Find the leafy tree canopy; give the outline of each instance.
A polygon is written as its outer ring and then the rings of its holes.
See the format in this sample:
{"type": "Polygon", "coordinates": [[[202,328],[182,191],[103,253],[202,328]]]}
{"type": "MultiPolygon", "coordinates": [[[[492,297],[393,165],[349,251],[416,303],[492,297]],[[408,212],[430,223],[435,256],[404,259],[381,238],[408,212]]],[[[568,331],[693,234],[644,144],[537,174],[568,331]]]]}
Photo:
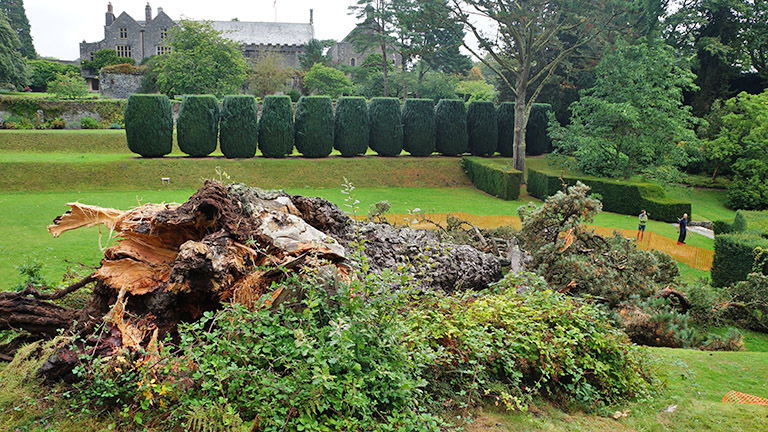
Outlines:
{"type": "Polygon", "coordinates": [[[337,98],[351,89],[352,83],[348,77],[340,70],[317,63],[304,75],[304,84],[309,92],[317,92],[318,95],[328,95],[333,98],[337,98]]]}
{"type": "Polygon", "coordinates": [[[170,29],[169,42],[172,52],[166,55],[158,66],[157,84],[161,92],[169,95],[192,94],[213,94],[219,97],[228,94],[238,94],[246,79],[249,68],[237,42],[227,39],[219,32],[213,29],[210,24],[191,21],[181,20],[178,25],[170,29]]]}
{"type": "Polygon", "coordinates": [[[75,74],[79,73],[79,68],[74,65],[63,64],[58,62],[46,60],[28,60],[27,63],[31,73],[31,86],[37,88],[45,88],[48,82],[52,81],[58,74],[75,74]]]}
{"type": "Polygon", "coordinates": [[[35,50],[30,32],[30,27],[25,10],[23,0],[0,0],[0,10],[2,10],[11,27],[16,33],[20,43],[19,50],[22,55],[29,59],[37,59],[38,55],[35,50]]]}
{"type": "Polygon", "coordinates": [[[294,73],[293,69],[285,66],[279,54],[269,53],[258,60],[253,66],[248,81],[249,87],[251,92],[262,97],[282,91],[286,88],[286,81],[292,77],[294,73]]]}
{"type": "Polygon", "coordinates": [[[691,114],[690,107],[683,106],[683,90],[695,88],[693,81],[695,77],[689,70],[676,65],[673,49],[659,40],[650,40],[631,46],[621,41],[606,53],[596,68],[597,78],[594,87],[582,93],[581,100],[571,105],[572,116],[570,126],[551,125],[551,136],[556,140],[559,151],[576,156],[578,167],[585,173],[604,176],[630,176],[643,168],[665,164],[683,166],[691,159],[686,150],[698,141],[693,129],[698,120],[691,114]]]}
{"type": "Polygon", "coordinates": [[[28,84],[29,76],[26,63],[19,50],[20,44],[16,33],[9,24],[4,14],[0,13],[0,84],[11,84],[18,88],[22,88],[28,84]]]}

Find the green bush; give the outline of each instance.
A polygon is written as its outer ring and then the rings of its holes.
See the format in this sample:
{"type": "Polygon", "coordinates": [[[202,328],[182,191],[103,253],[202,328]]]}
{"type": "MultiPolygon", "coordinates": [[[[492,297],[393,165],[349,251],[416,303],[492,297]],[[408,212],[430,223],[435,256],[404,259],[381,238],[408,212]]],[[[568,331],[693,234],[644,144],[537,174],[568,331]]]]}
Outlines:
{"type": "Polygon", "coordinates": [[[395,98],[388,98],[376,97],[371,100],[369,108],[370,130],[370,148],[376,152],[379,156],[397,156],[403,151],[403,127],[401,117],[401,108],[399,99],[395,98]]]}
{"type": "Polygon", "coordinates": [[[715,239],[715,250],[711,273],[713,285],[719,287],[728,286],[740,281],[746,280],[749,273],[753,271],[753,264],[755,260],[754,251],[757,247],[768,248],[768,211],[749,211],[739,210],[732,224],[720,222],[715,225],[717,229],[715,239]]]}
{"type": "Polygon", "coordinates": [[[83,129],[99,129],[99,122],[92,117],[90,116],[83,116],[80,120],[82,130],[83,129]]]}
{"type": "Polygon", "coordinates": [[[548,123],[548,113],[552,111],[551,104],[541,104],[537,103],[532,106],[526,130],[526,155],[534,156],[552,152],[552,143],[547,133],[548,123]]]}
{"type": "Polygon", "coordinates": [[[499,105],[497,114],[498,118],[498,152],[504,157],[513,157],[514,151],[514,140],[515,104],[512,102],[504,102],[499,105]]]}
{"type": "Polygon", "coordinates": [[[469,143],[469,152],[475,156],[491,156],[497,151],[498,143],[498,120],[496,108],[492,102],[471,102],[467,111],[467,127],[469,143]]]}
{"type": "Polygon", "coordinates": [[[296,89],[290,89],[287,94],[290,98],[292,103],[296,103],[300,99],[301,95],[300,91],[296,89]]]}
{"type": "Polygon", "coordinates": [[[129,97],[125,109],[124,115],[127,141],[129,150],[144,157],[161,157],[172,152],[173,141],[173,121],[170,102],[166,95],[152,95],[134,94],[129,97]]]}
{"type": "Polygon", "coordinates": [[[257,148],[258,127],[256,102],[253,96],[243,95],[224,96],[222,107],[220,130],[220,149],[226,158],[250,158],[255,155],[257,148]]]}
{"type": "Polygon", "coordinates": [[[362,155],[366,153],[370,136],[370,129],[367,103],[363,97],[342,97],[337,101],[334,122],[335,127],[334,140],[334,148],[340,152],[342,156],[348,157],[362,155]]]}
{"type": "Polygon", "coordinates": [[[434,102],[430,99],[407,99],[404,104],[402,112],[403,132],[403,147],[406,152],[413,156],[430,156],[435,150],[436,130],[435,121],[434,102]]]}
{"type": "Polygon", "coordinates": [[[445,156],[456,156],[467,152],[468,148],[468,140],[466,110],[464,102],[457,100],[451,100],[443,99],[438,102],[435,115],[436,123],[436,150],[441,154],[445,156]]]}
{"type": "Polygon", "coordinates": [[[261,116],[258,127],[258,145],[261,152],[265,157],[284,157],[292,153],[294,142],[293,107],[290,96],[267,96],[264,101],[261,116]]]}
{"type": "Polygon", "coordinates": [[[604,210],[621,214],[636,215],[643,209],[647,210],[650,219],[667,222],[676,222],[684,213],[688,213],[690,221],[692,218],[691,204],[670,199],[665,197],[663,190],[660,186],[646,183],[633,183],[625,181],[590,177],[578,177],[545,172],[528,167],[527,186],[528,193],[542,200],[562,190],[562,181],[571,186],[580,181],[591,188],[591,193],[600,194],[604,210]]]}
{"type": "Polygon", "coordinates": [[[188,95],[183,97],[177,120],[177,140],[180,150],[191,157],[205,157],[216,150],[219,130],[220,110],[218,100],[212,95],[188,95]]]}
{"type": "Polygon", "coordinates": [[[514,170],[510,165],[493,160],[489,160],[477,157],[463,157],[461,162],[463,168],[476,188],[505,200],[515,200],[519,197],[520,191],[520,185],[522,181],[522,171],[514,170]]]}
{"type": "Polygon", "coordinates": [[[297,149],[304,157],[315,158],[327,157],[333,150],[334,138],[334,121],[333,106],[331,98],[327,96],[304,96],[298,101],[295,119],[295,145],[297,149]]]}

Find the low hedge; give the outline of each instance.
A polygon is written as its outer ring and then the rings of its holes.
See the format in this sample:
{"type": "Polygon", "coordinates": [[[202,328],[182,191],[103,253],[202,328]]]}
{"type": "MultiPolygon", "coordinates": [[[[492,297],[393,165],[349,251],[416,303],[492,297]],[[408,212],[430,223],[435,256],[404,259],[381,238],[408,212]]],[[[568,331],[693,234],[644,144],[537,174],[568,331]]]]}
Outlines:
{"type": "Polygon", "coordinates": [[[135,94],[130,96],[126,105],[124,114],[126,130],[126,136],[128,147],[131,151],[145,157],[161,157],[172,152],[173,141],[173,121],[170,102],[166,95],[135,94]]]}
{"type": "Polygon", "coordinates": [[[436,127],[436,150],[444,156],[456,156],[467,152],[468,148],[467,120],[466,115],[466,108],[464,102],[460,100],[455,100],[443,99],[438,102],[435,113],[436,127]]]}
{"type": "Polygon", "coordinates": [[[715,251],[711,273],[713,285],[719,287],[731,285],[739,281],[746,280],[748,275],[751,271],[755,259],[753,251],[757,246],[768,250],[768,211],[749,211],[739,210],[736,215],[733,224],[722,221],[717,221],[712,224],[715,230],[715,251]]]}
{"type": "Polygon", "coordinates": [[[432,99],[407,99],[404,104],[402,111],[403,133],[403,147],[406,152],[413,156],[429,156],[435,151],[436,129],[435,122],[434,103],[432,99]]]}
{"type": "Polygon", "coordinates": [[[571,186],[580,181],[590,187],[592,193],[600,194],[604,210],[621,214],[638,215],[644,208],[651,219],[667,222],[676,222],[684,213],[688,213],[690,221],[692,218],[691,204],[666,198],[661,186],[645,183],[634,183],[617,180],[588,177],[579,177],[549,173],[528,167],[527,188],[529,194],[542,200],[562,190],[562,181],[571,186]]]}
{"type": "Polygon", "coordinates": [[[497,113],[498,121],[498,152],[504,157],[513,157],[514,151],[514,137],[515,115],[515,104],[512,102],[504,102],[499,105],[497,113]]]}
{"type": "Polygon", "coordinates": [[[183,98],[177,121],[177,139],[180,150],[191,157],[203,157],[215,152],[218,142],[218,134],[220,114],[219,103],[214,95],[187,95],[183,98]]]}
{"type": "Polygon", "coordinates": [[[329,96],[302,96],[297,104],[294,128],[295,128],[295,145],[297,149],[304,157],[315,158],[327,157],[332,151],[334,143],[334,118],[332,101],[329,96]]]}
{"type": "Polygon", "coordinates": [[[532,106],[528,121],[526,128],[526,155],[534,156],[552,152],[552,146],[551,141],[547,132],[548,122],[548,113],[553,110],[550,104],[537,104],[532,106]]]}
{"type": "Polygon", "coordinates": [[[342,156],[349,157],[361,155],[365,154],[367,150],[370,136],[370,129],[368,109],[365,98],[361,97],[340,97],[336,106],[334,125],[335,123],[334,144],[334,148],[340,152],[342,156]]]}
{"type": "Polygon", "coordinates": [[[395,98],[388,98],[376,97],[371,100],[369,107],[370,131],[370,148],[376,152],[379,156],[397,156],[403,151],[403,127],[401,117],[401,108],[399,99],[395,98]]]}
{"type": "Polygon", "coordinates": [[[504,163],[491,159],[485,159],[478,157],[463,157],[461,163],[463,168],[473,183],[475,187],[487,193],[506,200],[516,200],[520,194],[520,186],[522,181],[523,173],[512,168],[510,163],[504,163]]]}
{"type": "Polygon", "coordinates": [[[284,157],[292,153],[294,141],[293,105],[290,96],[274,96],[270,95],[265,98],[262,110],[262,114],[258,126],[258,146],[262,153],[265,157],[276,158],[284,157]]]}
{"type": "Polygon", "coordinates": [[[478,102],[471,102],[467,111],[467,120],[468,142],[469,152],[475,156],[488,156],[492,155],[497,151],[498,143],[498,123],[497,112],[493,102],[478,102]]]}
{"type": "Polygon", "coordinates": [[[257,147],[258,127],[256,102],[253,96],[243,95],[224,96],[220,127],[220,149],[226,158],[250,158],[255,155],[257,147]]]}

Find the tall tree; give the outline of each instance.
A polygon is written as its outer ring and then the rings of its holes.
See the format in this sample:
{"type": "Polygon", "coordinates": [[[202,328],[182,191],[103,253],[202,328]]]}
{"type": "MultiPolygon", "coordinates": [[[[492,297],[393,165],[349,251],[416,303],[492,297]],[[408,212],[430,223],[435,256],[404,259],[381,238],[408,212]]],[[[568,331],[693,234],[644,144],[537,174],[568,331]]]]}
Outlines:
{"type": "Polygon", "coordinates": [[[768,0],[753,0],[745,3],[742,16],[745,26],[739,34],[739,38],[746,55],[750,58],[750,63],[766,82],[768,82],[768,0]]]}
{"type": "Polygon", "coordinates": [[[275,53],[268,53],[260,58],[252,67],[248,82],[251,92],[261,97],[279,92],[286,88],[286,82],[294,75],[295,71],[291,68],[285,66],[280,55],[275,53]]]}
{"type": "Polygon", "coordinates": [[[16,32],[12,29],[4,15],[0,13],[0,84],[8,83],[13,85],[18,88],[22,88],[28,84],[29,79],[29,75],[26,62],[19,51],[20,44],[16,32]]]}
{"type": "Polygon", "coordinates": [[[170,45],[173,52],[165,55],[158,66],[157,84],[161,92],[170,95],[195,94],[213,94],[217,96],[239,93],[247,76],[248,65],[241,51],[238,43],[226,38],[207,23],[182,20],[170,30],[170,45]]]}
{"type": "Polygon", "coordinates": [[[328,66],[330,62],[329,56],[325,53],[326,49],[333,45],[336,41],[332,40],[325,40],[311,39],[305,47],[304,53],[298,56],[300,65],[303,70],[306,71],[310,70],[314,64],[319,63],[323,65],[328,66]]]}
{"type": "Polygon", "coordinates": [[[4,13],[11,27],[16,33],[20,43],[20,51],[23,56],[30,59],[37,59],[38,55],[35,50],[30,32],[30,26],[25,11],[23,0],[0,0],[0,8],[4,13]]]}
{"type": "Polygon", "coordinates": [[[387,97],[389,93],[387,83],[388,68],[387,53],[390,47],[395,41],[395,15],[392,0],[358,0],[356,5],[350,6],[350,12],[363,21],[358,24],[349,35],[349,39],[357,51],[365,52],[375,46],[382,55],[382,72],[384,76],[384,93],[387,97]]]}
{"type": "Polygon", "coordinates": [[[462,24],[476,40],[479,48],[465,41],[464,46],[499,77],[501,83],[509,89],[515,96],[514,169],[524,170],[525,160],[525,133],[531,109],[543,87],[553,75],[557,66],[574,55],[580,49],[622,23],[626,26],[629,15],[640,10],[642,1],[628,0],[532,0],[523,2],[512,0],[449,0],[448,6],[451,18],[462,24]]]}

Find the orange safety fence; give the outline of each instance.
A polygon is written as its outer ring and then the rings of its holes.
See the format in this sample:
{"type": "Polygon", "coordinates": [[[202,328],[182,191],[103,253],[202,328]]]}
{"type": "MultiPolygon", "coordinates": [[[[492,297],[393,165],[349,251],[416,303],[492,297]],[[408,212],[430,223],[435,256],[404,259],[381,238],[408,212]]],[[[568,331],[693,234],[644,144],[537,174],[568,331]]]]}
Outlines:
{"type": "MultiPolygon", "coordinates": [[[[412,215],[406,214],[387,214],[383,216],[389,223],[399,226],[410,224],[414,228],[432,229],[436,227],[430,221],[445,226],[448,214],[482,228],[492,229],[504,226],[510,226],[518,231],[521,227],[520,217],[503,215],[493,216],[479,216],[461,212],[452,212],[450,213],[420,213],[412,215]]],[[[712,264],[714,251],[700,248],[686,244],[678,245],[676,239],[672,239],[650,231],[645,231],[642,241],[636,242],[637,248],[645,250],[657,250],[667,253],[674,259],[696,269],[710,271],[712,264]]],[[[612,236],[614,232],[618,232],[625,237],[634,239],[638,231],[595,226],[589,226],[602,236],[612,236]]]]}
{"type": "Polygon", "coordinates": [[[734,391],[730,391],[723,396],[722,402],[726,403],[749,404],[753,404],[765,406],[768,406],[768,399],[760,397],[742,393],[734,391]]]}

